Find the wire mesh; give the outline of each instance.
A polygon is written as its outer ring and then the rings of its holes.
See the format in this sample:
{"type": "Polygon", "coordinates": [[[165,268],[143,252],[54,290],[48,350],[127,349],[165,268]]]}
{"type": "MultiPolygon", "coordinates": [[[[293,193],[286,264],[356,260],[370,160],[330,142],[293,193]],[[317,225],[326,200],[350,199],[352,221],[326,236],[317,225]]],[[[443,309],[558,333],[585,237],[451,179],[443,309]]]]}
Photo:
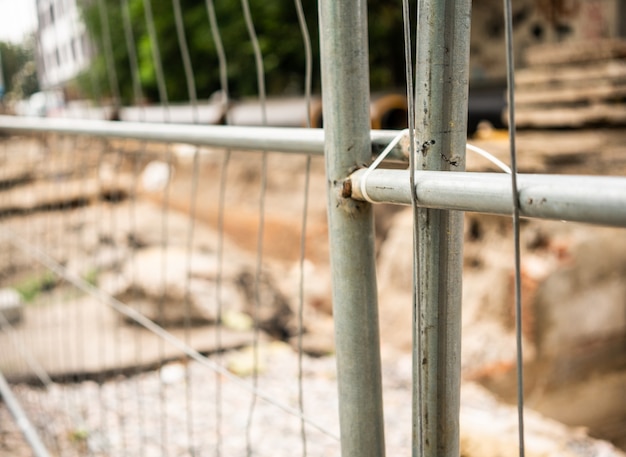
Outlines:
{"type": "MultiPolygon", "coordinates": [[[[293,359],[286,347],[272,345],[260,334],[259,320],[249,323],[242,297],[252,292],[258,307],[282,306],[290,322],[265,324],[285,342],[302,332],[303,321],[293,322],[293,315],[302,306],[288,304],[302,301],[306,231],[288,228],[290,239],[300,239],[295,248],[277,246],[275,238],[268,249],[264,237],[264,219],[270,210],[262,193],[258,215],[252,214],[250,189],[234,185],[233,176],[265,185],[265,173],[257,174],[258,162],[245,154],[172,145],[159,146],[145,141],[67,138],[67,145],[45,136],[47,167],[61,166],[78,179],[70,183],[66,176],[56,176],[58,186],[48,193],[54,202],[44,213],[38,203],[26,213],[43,217],[41,235],[20,239],[20,215],[14,225],[5,223],[5,241],[25,247],[33,276],[43,261],[43,271],[52,275],[55,289],[73,297],[46,298],[45,308],[54,308],[40,325],[46,344],[28,344],[28,350],[47,361],[43,373],[51,377],[42,396],[59,388],[58,420],[50,423],[47,430],[60,429],[46,441],[57,455],[166,455],[184,453],[191,455],[236,455],[241,449],[239,412],[233,415],[232,391],[238,399],[248,394],[252,405],[247,418],[245,452],[263,453],[263,446],[271,450],[272,442],[259,445],[259,429],[268,425],[259,415],[267,416],[265,401],[296,418],[297,435],[306,456],[304,441],[307,433],[327,435],[315,448],[333,447],[338,441],[333,426],[320,426],[304,415],[303,372],[310,359],[293,359]],[[283,371],[297,370],[297,403],[289,395],[283,403],[261,390],[277,382],[265,375],[267,357],[282,359],[283,371]],[[284,268],[300,265],[300,297],[289,289],[288,303],[280,280],[265,264],[264,255],[280,259],[284,268]],[[162,325],[177,334],[169,339],[146,332],[128,322],[135,317],[159,334],[162,325]],[[249,249],[252,228],[256,227],[258,242],[251,255],[225,239],[234,236],[249,249]],[[199,376],[198,360],[216,371],[212,386],[207,389],[207,373],[199,376]],[[138,285],[143,278],[153,277],[152,294],[138,285]],[[254,349],[252,361],[247,351],[236,352],[250,343],[254,349]],[[171,317],[171,307],[180,305],[179,316],[171,317]],[[237,381],[238,370],[253,382],[237,381]],[[119,317],[107,309],[107,304],[123,314],[119,317]],[[68,315],[66,327],[61,326],[62,316],[68,315]],[[225,369],[228,363],[244,367],[225,369]],[[135,308],[124,307],[121,297],[135,308]],[[207,425],[216,432],[206,433],[207,425]],[[53,353],[40,353],[48,347],[53,353]]],[[[111,2],[97,2],[107,76],[104,83],[93,77],[92,90],[100,104],[111,95],[113,108],[104,112],[118,116],[121,90],[116,73],[110,27],[111,2]]],[[[150,1],[142,2],[165,122],[171,117],[159,42],[150,1]]],[[[193,123],[198,123],[197,97],[180,2],[172,1],[178,42],[183,59],[193,123]]],[[[143,94],[129,2],[120,3],[136,103],[142,103],[143,94]]],[[[307,201],[311,157],[286,159],[263,156],[261,167],[270,159],[304,185],[303,202],[307,201]]],[[[227,66],[213,3],[206,1],[207,13],[220,64],[222,103],[228,104],[227,66]]],[[[283,207],[273,221],[279,231],[293,212],[300,212],[304,228],[309,208],[295,203],[286,212],[283,207]]],[[[250,36],[257,53],[258,76],[263,93],[262,57],[255,34],[250,36]]],[[[11,374],[13,380],[29,381],[32,371],[27,368],[11,374]]],[[[306,105],[310,105],[311,65],[309,56],[306,105]]],[[[305,17],[301,16],[302,38],[307,40],[305,17]]],[[[245,10],[249,31],[254,29],[250,12],[245,10]]],[[[284,432],[294,427],[287,418],[284,432]]],[[[42,319],[41,312],[27,321],[42,319]]],[[[98,118],[98,109],[89,111],[98,118]]]]}
{"type": "MultiPolygon", "coordinates": [[[[89,435],[79,439],[97,455],[135,455],[154,447],[166,455],[176,450],[207,449],[206,436],[201,424],[214,420],[215,392],[207,388],[207,370],[202,371],[191,359],[210,360],[190,348],[198,346],[214,356],[218,389],[224,390],[218,401],[229,411],[233,402],[224,399],[230,389],[241,398],[240,389],[233,389],[233,377],[218,361],[244,364],[243,373],[252,368],[249,352],[241,352],[239,362],[231,351],[254,341],[249,331],[209,325],[198,326],[198,299],[214,301],[218,235],[206,228],[205,223],[227,226],[232,230],[243,222],[254,222],[253,199],[248,198],[248,209],[229,209],[228,204],[216,209],[215,201],[241,199],[241,192],[231,185],[224,189],[226,180],[214,179],[215,186],[200,186],[204,199],[198,204],[203,210],[195,238],[190,236],[187,218],[162,206],[162,190],[149,198],[158,200],[156,205],[129,193],[136,185],[134,180],[127,181],[127,199],[120,198],[121,183],[135,171],[137,157],[130,157],[119,147],[108,158],[94,157],[101,175],[104,164],[111,160],[116,165],[112,181],[93,182],[88,178],[77,188],[82,194],[91,181],[96,203],[77,208],[69,216],[67,204],[61,203],[58,210],[29,216],[29,230],[38,231],[27,238],[20,229],[24,216],[19,215],[4,221],[4,238],[26,250],[30,265],[43,262],[45,269],[32,269],[51,275],[54,289],[50,294],[39,291],[41,304],[28,304],[26,322],[38,322],[40,343],[21,341],[24,349],[34,353],[59,390],[59,420],[76,408],[87,409],[88,418],[64,419],[60,427],[89,435]],[[176,347],[122,320],[107,308],[107,303],[137,318],[136,309],[163,325],[164,317],[159,302],[173,307],[172,299],[196,307],[194,316],[186,313],[171,317],[176,347]],[[124,289],[123,282],[133,280],[137,283],[152,277],[155,284],[124,289]],[[135,305],[134,311],[104,293],[110,288],[122,291],[112,295],[135,305]],[[183,428],[190,443],[169,443],[183,428]],[[162,244],[164,211],[172,211],[167,216],[168,243],[162,244]],[[153,305],[146,305],[146,287],[153,287],[153,305]],[[217,353],[229,349],[234,362],[217,353]],[[156,366],[158,370],[151,376],[140,374],[156,366]],[[143,437],[153,433],[154,420],[158,421],[156,436],[143,437]],[[154,412],[154,401],[163,410],[161,415],[154,412]],[[198,269],[198,261],[209,267],[209,271],[198,269]],[[94,436],[106,430],[114,436],[94,436]],[[52,257],[47,253],[58,250],[60,257],[52,257]],[[162,258],[169,264],[164,276],[162,258]],[[86,240],[85,246],[76,247],[79,239],[86,240]],[[113,201],[96,202],[105,195],[113,201]],[[48,237],[36,244],[33,238],[48,237]],[[197,275],[208,275],[209,279],[200,280],[197,275]],[[74,235],[69,223],[74,222],[74,235]]],[[[224,320],[234,320],[234,326],[247,325],[244,311],[233,309],[232,300],[240,281],[244,292],[252,293],[255,264],[254,258],[227,244],[220,255],[241,264],[222,272],[222,292],[231,296],[223,306],[224,320]]],[[[268,380],[260,369],[263,358],[283,358],[281,370],[298,372],[296,361],[287,346],[270,345],[258,335],[258,386],[248,385],[244,392],[251,391],[256,398],[268,380]]],[[[295,375],[291,383],[293,392],[282,407],[295,417],[295,432],[300,440],[300,421],[310,422],[300,411],[295,375]]],[[[221,171],[225,168],[221,157],[204,152],[195,162],[206,178],[208,170],[221,171]]],[[[278,291],[277,279],[263,271],[263,294],[273,300],[286,300],[278,291]]],[[[234,156],[234,173],[255,173],[256,166],[246,154],[239,153],[234,156]]],[[[189,185],[171,196],[170,203],[187,212],[189,185]]],[[[285,250],[274,242],[270,249],[294,262],[299,258],[298,245],[285,250]]],[[[32,368],[11,371],[12,380],[31,380],[32,368]]],[[[82,453],[60,437],[60,454],[82,453]]],[[[293,158],[288,167],[292,173],[306,166],[306,158],[293,158]]],[[[183,183],[193,170],[178,166],[176,174],[183,183]]],[[[273,331],[296,337],[296,329],[277,326],[273,331]]],[[[240,234],[247,243],[253,227],[243,226],[240,234]]],[[[16,351],[11,358],[21,364],[29,358],[16,351]]],[[[228,453],[235,452],[231,442],[220,436],[228,453]]],[[[29,326],[22,325],[17,331],[24,339],[29,326]]],[[[286,161],[280,157],[271,157],[273,164],[286,161]]],[[[256,437],[258,423],[248,428],[256,437]]],[[[256,414],[267,414],[259,404],[256,414]]],[[[284,210],[275,219],[277,224],[284,216],[284,210]]],[[[4,360],[5,366],[12,366],[12,360],[4,360]]],[[[325,433],[337,436],[323,425],[325,433]]],[[[65,184],[57,188],[70,191],[65,184]]],[[[218,419],[226,422],[225,414],[218,419]]],[[[305,182],[305,173],[299,180],[305,182]]]]}
{"type": "MultiPolygon", "coordinates": [[[[0,183],[0,284],[20,291],[22,321],[10,322],[0,313],[0,347],[0,369],[44,445],[52,455],[340,455],[341,442],[364,436],[378,443],[367,450],[376,454],[405,455],[429,443],[411,441],[412,432],[425,430],[424,405],[419,405],[412,420],[406,399],[422,382],[412,376],[410,366],[423,364],[420,356],[383,354],[383,388],[386,417],[354,418],[339,426],[340,402],[353,394],[340,396],[335,365],[328,282],[328,256],[346,246],[328,246],[322,134],[301,129],[233,128],[247,109],[254,124],[266,125],[277,118],[266,90],[273,86],[275,57],[257,30],[268,31],[254,3],[239,3],[242,36],[223,35],[223,6],[208,0],[202,6],[203,35],[193,35],[188,13],[195,7],[186,1],[98,0],[96,6],[103,72],[86,74],[95,105],[79,114],[83,118],[163,122],[156,125],[0,118],[0,127],[16,135],[2,140],[2,179],[0,183]],[[254,73],[254,101],[233,100],[230,85],[240,90],[237,71],[254,73]],[[210,100],[195,84],[206,72],[217,74],[218,90],[210,100]],[[251,60],[243,70],[232,62],[232,40],[242,43],[239,50],[251,60]],[[384,422],[386,443],[382,444],[365,422],[384,422]],[[171,6],[174,27],[165,30],[160,22],[165,5],[171,6]],[[200,41],[210,42],[201,61],[189,49],[200,41]],[[174,88],[169,78],[178,64],[184,76],[174,88]],[[125,48],[125,73],[118,73],[121,48],[125,48]],[[167,61],[173,45],[181,62],[167,61]],[[159,101],[144,107],[151,96],[159,101]]],[[[403,24],[408,134],[370,132],[373,152],[379,152],[389,141],[399,140],[384,168],[409,163],[409,170],[364,169],[367,163],[355,163],[344,181],[331,183],[341,202],[349,201],[356,214],[362,201],[411,205],[416,214],[440,214],[460,210],[515,214],[514,240],[519,252],[521,215],[580,220],[624,226],[624,180],[518,176],[515,165],[507,180],[470,173],[454,178],[416,169],[435,142],[424,137],[424,126],[415,127],[422,95],[413,75],[413,48],[424,44],[424,30],[414,30],[409,1],[396,11],[403,24]],[[546,197],[562,199],[547,212],[532,203],[546,197]],[[597,187],[603,195],[568,193],[584,186],[597,187]]],[[[299,127],[321,126],[322,119],[313,95],[314,53],[308,30],[315,21],[298,0],[292,6],[305,65],[295,103],[284,109],[299,127]]],[[[4,409],[0,407],[0,433],[6,434],[0,453],[21,450],[4,409]]],[[[520,345],[536,327],[522,327],[523,296],[516,296],[518,369],[524,366],[520,345]]],[[[361,348],[341,361],[358,375],[363,367],[361,348]]],[[[520,455],[524,453],[523,411],[524,389],[518,393],[520,455]]],[[[423,248],[424,222],[412,223],[415,250],[423,248]]],[[[446,151],[434,158],[447,168],[457,167],[461,160],[446,151]]],[[[514,269],[517,292],[525,285],[518,251],[514,269]]],[[[413,301],[420,292],[416,255],[407,247],[414,261],[413,301]]],[[[481,237],[481,225],[471,219],[464,237],[481,237]]],[[[350,279],[339,273],[332,279],[345,288],[350,279]]],[[[443,430],[452,434],[450,449],[459,435],[450,426],[443,430]]],[[[343,113],[338,119],[350,125],[352,112],[343,113]]],[[[365,275],[350,293],[361,294],[365,275]]],[[[438,2],[417,2],[421,12],[438,2]]],[[[420,310],[411,318],[407,308],[403,320],[418,321],[420,310]]]]}

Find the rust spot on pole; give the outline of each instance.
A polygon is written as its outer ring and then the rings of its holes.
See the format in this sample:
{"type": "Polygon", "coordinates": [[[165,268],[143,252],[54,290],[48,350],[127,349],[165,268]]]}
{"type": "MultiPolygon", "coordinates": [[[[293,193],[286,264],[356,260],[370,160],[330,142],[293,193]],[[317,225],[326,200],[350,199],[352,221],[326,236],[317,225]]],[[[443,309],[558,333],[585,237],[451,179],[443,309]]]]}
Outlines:
{"type": "Polygon", "coordinates": [[[343,183],[341,195],[344,198],[351,198],[352,194],[352,183],[351,179],[347,178],[349,179],[344,180],[343,183]]]}

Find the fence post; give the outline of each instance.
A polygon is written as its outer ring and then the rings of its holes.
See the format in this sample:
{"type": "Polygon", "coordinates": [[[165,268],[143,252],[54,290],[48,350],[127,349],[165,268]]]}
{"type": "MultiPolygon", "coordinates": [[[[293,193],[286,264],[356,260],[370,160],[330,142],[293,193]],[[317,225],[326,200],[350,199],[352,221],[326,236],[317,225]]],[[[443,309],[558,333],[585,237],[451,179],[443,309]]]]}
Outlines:
{"type": "Polygon", "coordinates": [[[384,425],[383,416],[374,242],[373,215],[371,204],[342,196],[342,184],[351,171],[371,160],[369,105],[369,80],[366,0],[321,0],[319,5],[322,73],[323,115],[329,208],[329,224],[331,269],[333,281],[333,298],[338,376],[342,456],[377,457],[384,455],[384,425]]]}
{"type": "MultiPolygon", "coordinates": [[[[460,372],[463,221],[463,213],[429,209],[416,209],[416,309],[414,335],[414,432],[413,457],[459,457],[459,447],[460,372]]],[[[465,167],[471,0],[419,0],[418,5],[416,91],[416,136],[418,141],[416,164],[417,169],[463,171],[465,167]]]]}

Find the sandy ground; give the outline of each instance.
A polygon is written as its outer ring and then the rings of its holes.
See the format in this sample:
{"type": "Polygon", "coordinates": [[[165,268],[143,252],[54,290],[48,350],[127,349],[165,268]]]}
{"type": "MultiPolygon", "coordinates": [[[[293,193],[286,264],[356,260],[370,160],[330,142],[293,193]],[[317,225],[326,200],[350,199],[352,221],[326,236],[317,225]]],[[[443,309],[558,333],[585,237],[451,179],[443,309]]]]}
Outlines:
{"type": "MultiPolygon", "coordinates": [[[[149,148],[137,143],[88,144],[90,153],[78,164],[67,154],[46,162],[47,152],[56,149],[67,151],[68,144],[49,142],[46,148],[31,144],[22,144],[21,156],[31,173],[29,177],[57,184],[40,188],[31,199],[0,197],[0,208],[5,207],[2,223],[50,254],[58,263],[83,276],[93,271],[115,270],[136,246],[188,245],[190,228],[194,230],[193,248],[213,252],[220,246],[214,231],[221,223],[228,238],[224,248],[225,259],[254,258],[260,251],[267,262],[280,271],[289,271],[298,265],[304,209],[307,204],[306,258],[320,271],[326,271],[328,255],[323,165],[321,157],[313,159],[309,198],[304,194],[306,161],[302,158],[268,153],[266,165],[270,171],[265,180],[260,172],[264,160],[257,154],[233,153],[226,169],[222,151],[204,150],[200,156],[197,182],[190,170],[192,147],[149,148]],[[124,183],[124,191],[139,196],[120,205],[113,193],[107,194],[107,201],[98,201],[98,188],[66,185],[74,179],[84,175],[108,186],[128,182],[141,184],[138,172],[151,160],[177,159],[170,188],[150,190],[124,183]],[[78,189],[91,191],[88,207],[75,200],[56,202],[48,200],[51,192],[73,194],[78,189]],[[228,172],[223,220],[219,212],[220,181],[216,176],[224,169],[228,172]],[[264,218],[262,244],[258,243],[260,212],[264,218]],[[187,214],[197,214],[197,222],[190,226],[187,214]],[[264,188],[267,194],[262,207],[259,197],[264,188]],[[124,157],[110,151],[134,151],[124,157]]],[[[172,413],[153,427],[137,425],[138,420],[114,413],[118,398],[133,397],[135,383],[147,383],[139,390],[154,392],[139,401],[152,407],[149,420],[159,422],[164,369],[128,378],[114,376],[162,365],[160,361],[180,358],[180,350],[164,345],[148,333],[134,326],[119,325],[119,316],[109,308],[62,283],[50,294],[45,294],[27,308],[23,324],[16,328],[14,336],[29,342],[45,369],[59,379],[89,378],[83,384],[53,387],[49,398],[24,386],[22,396],[33,399],[30,412],[45,422],[46,418],[38,405],[48,402],[64,405],[68,398],[78,399],[78,406],[98,396],[110,406],[107,413],[83,411],[84,417],[76,423],[57,412],[63,423],[54,426],[65,438],[55,440],[60,455],[139,455],[136,450],[145,445],[146,455],[159,455],[164,447],[172,445],[171,455],[207,455],[202,452],[184,454],[192,446],[180,436],[187,434],[179,405],[185,401],[185,370],[172,361],[173,382],[164,388],[173,399],[162,408],[173,408],[172,413]],[[143,437],[131,445],[123,421],[135,422],[136,432],[143,437]],[[159,429],[179,430],[165,445],[159,429]],[[81,421],[91,420],[88,436],[83,438],[81,421]],[[110,415],[102,425],[97,414],[110,415]]],[[[626,162],[618,147],[608,148],[588,165],[584,155],[599,144],[580,139],[555,156],[541,139],[526,134],[526,150],[530,151],[521,162],[522,171],[555,171],[624,174],[626,162]]],[[[410,396],[410,363],[405,356],[393,355],[386,369],[387,388],[389,455],[407,455],[410,435],[407,400],[410,396]]],[[[309,409],[332,429],[336,429],[334,359],[309,359],[305,378],[309,409]]],[[[302,446],[298,420],[283,428],[261,426],[253,432],[261,455],[291,455],[302,446]],[[270,440],[270,430],[285,438],[270,440]]],[[[3,285],[22,282],[34,272],[42,273],[44,269],[13,246],[0,252],[3,285]]],[[[243,455],[241,439],[229,441],[245,429],[250,402],[237,393],[223,400],[238,412],[224,430],[225,455],[243,455]]],[[[188,333],[179,328],[171,331],[205,354],[215,352],[215,327],[195,327],[188,333]]],[[[4,409],[0,407],[0,427],[5,455],[27,455],[13,429],[4,409]]],[[[24,379],[30,370],[16,350],[0,355],[0,365],[5,374],[24,379]]],[[[295,379],[293,353],[283,356],[291,368],[272,362],[267,381],[273,390],[279,379],[295,379]]],[[[251,339],[250,331],[223,330],[220,350],[245,346],[251,339]]],[[[317,435],[311,439],[311,455],[337,455],[337,443],[317,435]]],[[[504,159],[506,155],[506,140],[496,136],[475,142],[504,159]]],[[[468,157],[469,170],[493,169],[492,165],[477,157],[468,157]]],[[[198,374],[196,392],[214,374],[196,366],[198,374]]],[[[275,423],[271,408],[254,419],[256,424],[275,423]]],[[[384,239],[385,220],[394,212],[381,211],[378,220],[380,240],[384,239]]],[[[0,348],[9,345],[10,334],[0,335],[0,348]]],[[[214,405],[211,401],[195,393],[197,402],[214,405]]],[[[215,437],[205,437],[207,447],[215,446],[215,437]]],[[[291,386],[287,397],[291,402],[296,394],[291,386]]],[[[71,149],[85,146],[70,142],[71,149]]],[[[276,396],[285,396],[277,386],[276,396]]],[[[21,176],[19,166],[13,176],[21,176]]],[[[201,419],[197,427],[207,427],[201,419]]]]}

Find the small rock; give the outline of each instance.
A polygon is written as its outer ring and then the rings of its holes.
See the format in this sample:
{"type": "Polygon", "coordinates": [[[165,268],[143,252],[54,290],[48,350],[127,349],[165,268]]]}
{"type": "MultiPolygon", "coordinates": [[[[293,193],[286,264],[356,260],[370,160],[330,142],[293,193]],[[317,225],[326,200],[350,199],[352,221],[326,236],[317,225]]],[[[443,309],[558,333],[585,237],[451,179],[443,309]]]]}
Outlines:
{"type": "Polygon", "coordinates": [[[254,323],[251,317],[247,314],[233,310],[228,310],[223,314],[222,319],[222,324],[227,328],[233,330],[240,331],[244,331],[252,329],[254,323]]]}
{"type": "Polygon", "coordinates": [[[178,363],[164,365],[160,370],[160,378],[163,383],[168,384],[174,384],[184,379],[185,375],[185,368],[182,364],[178,363]]]}
{"type": "Polygon", "coordinates": [[[21,295],[14,288],[4,288],[0,290],[0,315],[5,318],[0,320],[0,327],[5,324],[4,319],[10,324],[15,324],[21,322],[23,315],[23,303],[21,295]]]}
{"type": "Polygon", "coordinates": [[[221,305],[224,311],[228,309],[240,310],[244,308],[244,297],[238,285],[234,284],[232,278],[222,277],[219,303],[217,297],[217,284],[213,274],[216,267],[216,257],[210,254],[196,253],[190,258],[185,248],[171,247],[165,250],[159,247],[152,247],[140,251],[125,265],[123,274],[112,278],[104,278],[100,283],[103,288],[118,299],[140,311],[145,316],[163,326],[177,326],[189,324],[207,324],[214,323],[217,317],[217,308],[221,305]]]}
{"type": "Polygon", "coordinates": [[[170,165],[161,161],[151,161],[145,168],[142,174],[141,179],[142,188],[148,192],[154,192],[163,190],[168,184],[173,174],[170,165]]]}

